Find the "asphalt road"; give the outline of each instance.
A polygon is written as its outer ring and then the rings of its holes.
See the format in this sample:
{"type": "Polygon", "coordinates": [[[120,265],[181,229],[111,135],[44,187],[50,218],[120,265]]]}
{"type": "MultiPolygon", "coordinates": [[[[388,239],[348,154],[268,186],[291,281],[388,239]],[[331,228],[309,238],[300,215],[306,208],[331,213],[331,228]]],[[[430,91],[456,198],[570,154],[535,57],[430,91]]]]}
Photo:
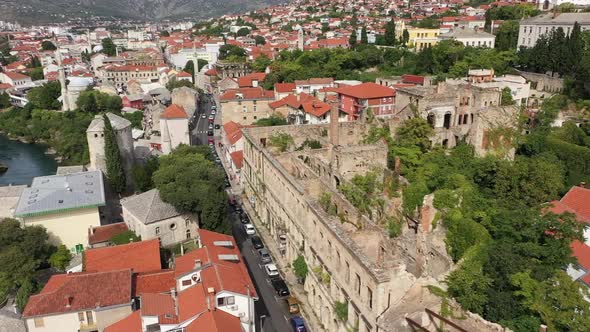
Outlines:
{"type": "MultiPolygon", "coordinates": [[[[278,297],[275,292],[265,271],[263,266],[260,262],[257,250],[253,248],[249,236],[246,235],[238,216],[233,209],[230,208],[229,215],[232,222],[232,233],[244,258],[251,277],[254,283],[259,299],[255,302],[256,322],[256,332],[286,332],[292,330],[288,320],[290,315],[286,301],[286,297],[278,297]]],[[[207,145],[210,137],[207,134],[209,124],[208,119],[211,110],[211,106],[214,102],[213,96],[210,97],[206,96],[199,101],[198,116],[196,123],[191,133],[192,134],[191,141],[193,145],[207,145]],[[206,115],[205,120],[201,117],[203,113],[206,115]]],[[[217,136],[221,130],[214,130],[217,136]]],[[[220,124],[220,120],[216,118],[216,123],[220,124]]],[[[218,111],[221,109],[218,104],[218,111]]]]}

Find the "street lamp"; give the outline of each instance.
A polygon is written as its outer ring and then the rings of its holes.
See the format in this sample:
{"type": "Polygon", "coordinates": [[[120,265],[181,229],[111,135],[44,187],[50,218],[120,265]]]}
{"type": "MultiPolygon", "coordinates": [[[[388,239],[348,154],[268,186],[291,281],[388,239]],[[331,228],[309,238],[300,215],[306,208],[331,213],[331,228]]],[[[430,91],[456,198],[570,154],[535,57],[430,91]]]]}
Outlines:
{"type": "Polygon", "coordinates": [[[262,315],[259,317],[260,331],[262,332],[264,331],[263,324],[263,322],[266,317],[266,315],[262,315]]]}

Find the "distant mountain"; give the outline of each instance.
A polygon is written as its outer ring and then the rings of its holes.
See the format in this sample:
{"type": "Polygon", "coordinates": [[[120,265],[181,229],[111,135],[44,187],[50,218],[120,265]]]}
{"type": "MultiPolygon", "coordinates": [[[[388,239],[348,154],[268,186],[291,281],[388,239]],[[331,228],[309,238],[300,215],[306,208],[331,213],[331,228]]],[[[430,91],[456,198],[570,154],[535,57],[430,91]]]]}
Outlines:
{"type": "Polygon", "coordinates": [[[63,22],[69,19],[95,16],[155,21],[165,19],[206,19],[230,13],[238,13],[267,6],[287,2],[284,0],[0,0],[0,20],[15,20],[23,24],[34,24],[56,22],[63,22]]]}

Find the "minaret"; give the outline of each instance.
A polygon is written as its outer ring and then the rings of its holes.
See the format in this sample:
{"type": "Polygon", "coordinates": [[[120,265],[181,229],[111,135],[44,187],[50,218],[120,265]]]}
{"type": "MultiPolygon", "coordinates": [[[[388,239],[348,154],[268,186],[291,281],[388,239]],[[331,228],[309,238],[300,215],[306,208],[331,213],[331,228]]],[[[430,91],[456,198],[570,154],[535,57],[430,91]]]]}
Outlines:
{"type": "Polygon", "coordinates": [[[298,48],[300,51],[304,51],[304,39],[303,28],[300,28],[298,32],[298,48]]]}
{"type": "Polygon", "coordinates": [[[65,111],[70,111],[69,98],[66,83],[64,67],[63,67],[61,55],[59,48],[60,47],[57,47],[56,54],[56,56],[59,68],[58,70],[59,72],[59,79],[61,88],[62,104],[62,110],[65,111]]]}

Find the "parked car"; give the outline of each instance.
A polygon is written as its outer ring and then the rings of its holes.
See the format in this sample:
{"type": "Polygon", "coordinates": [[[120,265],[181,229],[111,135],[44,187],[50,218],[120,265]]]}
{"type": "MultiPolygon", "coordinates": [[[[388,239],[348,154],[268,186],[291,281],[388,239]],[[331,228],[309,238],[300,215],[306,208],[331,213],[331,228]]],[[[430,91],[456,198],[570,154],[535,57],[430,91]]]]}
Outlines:
{"type": "Polygon", "coordinates": [[[297,299],[293,296],[290,296],[286,301],[288,305],[289,309],[289,312],[292,314],[297,314],[300,312],[299,303],[297,299]]]}
{"type": "Polygon", "coordinates": [[[247,235],[252,235],[256,234],[256,232],[254,226],[251,224],[245,224],[244,227],[244,229],[247,235]]]}
{"type": "Polygon", "coordinates": [[[215,129],[220,129],[220,125],[219,124],[215,124],[215,128],[214,126],[215,129]]]}
{"type": "Polygon", "coordinates": [[[261,239],[257,236],[253,236],[252,238],[251,236],[251,242],[253,246],[255,249],[259,249],[264,248],[264,245],[261,239]]]}
{"type": "Polygon", "coordinates": [[[216,110],[212,108],[211,113],[213,115],[215,115],[216,114],[216,110]]]}
{"type": "Polygon", "coordinates": [[[282,296],[286,296],[290,295],[290,292],[284,280],[279,278],[272,280],[272,285],[275,290],[277,295],[282,296]]]}
{"type": "Polygon", "coordinates": [[[265,265],[265,270],[268,276],[270,277],[274,277],[279,276],[279,271],[275,264],[271,263],[265,265]]]}
{"type": "Polygon", "coordinates": [[[210,124],[209,122],[208,127],[209,130],[213,130],[214,128],[214,126],[211,122],[210,124]]]}
{"type": "Polygon", "coordinates": [[[269,251],[265,248],[261,248],[263,249],[259,249],[258,252],[260,256],[261,260],[261,262],[265,264],[273,262],[272,261],[272,256],[271,258],[269,251]]]}
{"type": "Polygon", "coordinates": [[[213,136],[214,134],[213,130],[208,130],[207,135],[209,136],[213,136]]]}
{"type": "Polygon", "coordinates": [[[211,146],[214,146],[214,139],[213,138],[209,138],[208,140],[208,144],[211,146]]]}
{"type": "Polygon", "coordinates": [[[202,119],[206,119],[207,117],[207,116],[204,112],[201,116],[202,119]]]}
{"type": "Polygon", "coordinates": [[[242,213],[241,216],[240,221],[241,219],[241,223],[245,224],[250,223],[249,217],[244,213],[242,213]]]}
{"type": "Polygon", "coordinates": [[[298,332],[307,332],[304,321],[300,316],[293,316],[290,320],[291,325],[293,329],[293,331],[298,332]]]}
{"type": "Polygon", "coordinates": [[[213,110],[216,110],[216,105],[214,102],[211,106],[212,111],[213,110]]]}
{"type": "Polygon", "coordinates": [[[240,205],[236,205],[235,210],[236,213],[241,214],[243,211],[241,206],[240,205]]]}

